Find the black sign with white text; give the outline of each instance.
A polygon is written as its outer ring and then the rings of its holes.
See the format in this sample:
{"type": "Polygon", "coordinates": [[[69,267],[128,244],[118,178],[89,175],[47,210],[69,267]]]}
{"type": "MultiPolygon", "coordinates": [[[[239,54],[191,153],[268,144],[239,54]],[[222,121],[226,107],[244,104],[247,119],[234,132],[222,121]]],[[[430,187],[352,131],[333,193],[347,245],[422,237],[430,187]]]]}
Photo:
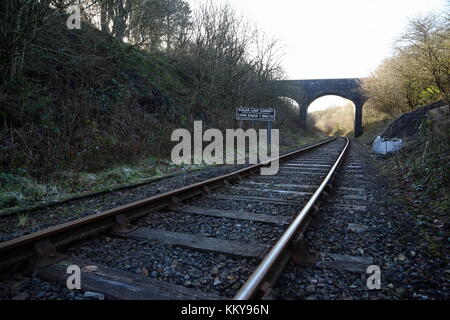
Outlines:
{"type": "Polygon", "coordinates": [[[265,108],[254,108],[240,107],[236,109],[236,120],[246,120],[267,121],[275,121],[275,111],[274,109],[269,107],[265,108]]]}

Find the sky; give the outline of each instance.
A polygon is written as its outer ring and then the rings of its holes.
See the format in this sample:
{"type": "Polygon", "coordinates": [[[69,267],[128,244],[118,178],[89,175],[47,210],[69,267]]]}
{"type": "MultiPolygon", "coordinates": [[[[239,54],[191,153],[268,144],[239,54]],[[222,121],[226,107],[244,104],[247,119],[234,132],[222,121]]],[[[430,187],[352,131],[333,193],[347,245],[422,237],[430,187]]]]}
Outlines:
{"type": "MultiPolygon", "coordinates": [[[[228,0],[232,7],[270,36],[279,39],[284,49],[282,64],[288,79],[356,78],[369,76],[383,60],[391,55],[393,42],[398,35],[405,31],[409,18],[426,13],[431,10],[439,10],[445,7],[446,0],[275,0],[228,0]]],[[[204,0],[187,0],[193,9],[204,0]]],[[[327,97],[320,99],[326,101],[327,97]]]]}

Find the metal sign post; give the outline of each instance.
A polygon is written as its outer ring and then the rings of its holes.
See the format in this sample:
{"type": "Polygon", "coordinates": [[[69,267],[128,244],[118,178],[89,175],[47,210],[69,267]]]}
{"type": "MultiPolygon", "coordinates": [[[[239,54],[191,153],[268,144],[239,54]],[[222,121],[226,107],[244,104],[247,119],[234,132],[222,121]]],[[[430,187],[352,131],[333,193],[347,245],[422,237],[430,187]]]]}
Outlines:
{"type": "Polygon", "coordinates": [[[253,128],[255,119],[257,121],[267,121],[267,130],[268,130],[267,134],[268,154],[271,154],[271,138],[272,122],[275,121],[275,111],[272,107],[260,108],[254,108],[240,107],[236,109],[236,120],[239,120],[240,126],[242,129],[242,121],[247,120],[251,121],[251,127],[253,128]]]}
{"type": "Polygon", "coordinates": [[[271,135],[272,125],[272,121],[268,121],[268,126],[267,124],[268,130],[267,128],[268,132],[267,139],[268,147],[268,151],[267,155],[272,155],[271,144],[271,135]]]}

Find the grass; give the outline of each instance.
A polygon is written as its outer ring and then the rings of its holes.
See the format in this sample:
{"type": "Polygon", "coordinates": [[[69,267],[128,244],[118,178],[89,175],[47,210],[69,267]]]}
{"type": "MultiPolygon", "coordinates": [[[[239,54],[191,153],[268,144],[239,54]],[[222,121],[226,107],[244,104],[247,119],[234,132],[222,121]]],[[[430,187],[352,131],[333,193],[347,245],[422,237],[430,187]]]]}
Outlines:
{"type": "MultiPolygon", "coordinates": [[[[116,166],[97,172],[58,171],[50,175],[47,181],[41,183],[30,177],[28,171],[20,170],[14,173],[0,173],[0,214],[10,212],[14,210],[30,209],[37,205],[43,205],[66,200],[99,192],[111,191],[118,188],[151,182],[164,177],[200,170],[209,167],[205,164],[197,165],[186,164],[178,165],[171,164],[170,160],[151,157],[140,161],[134,164],[116,166]]],[[[281,152],[289,150],[300,145],[307,145],[326,140],[328,137],[323,136],[303,135],[299,136],[292,133],[286,141],[290,141],[280,146],[281,152]]],[[[19,216],[19,227],[26,224],[28,218],[19,216]]]]}
{"type": "Polygon", "coordinates": [[[412,143],[403,150],[395,155],[394,160],[406,178],[414,182],[414,186],[419,189],[428,197],[433,200],[433,205],[436,207],[448,208],[449,204],[449,195],[450,176],[449,172],[450,162],[450,122],[449,118],[450,112],[447,107],[442,109],[430,112],[427,119],[423,121],[418,135],[412,143]]]}
{"type": "Polygon", "coordinates": [[[297,145],[304,145],[318,143],[325,140],[329,138],[328,136],[322,135],[306,135],[297,139],[297,145]]]}
{"type": "Polygon", "coordinates": [[[18,216],[18,227],[22,227],[26,226],[26,225],[28,221],[28,214],[24,213],[19,213],[18,216]]]}
{"type": "Polygon", "coordinates": [[[177,171],[185,171],[193,168],[188,165],[177,166],[171,164],[167,161],[153,158],[148,158],[133,165],[124,165],[111,168],[95,173],[67,171],[63,171],[52,174],[46,183],[39,183],[22,171],[20,174],[6,173],[0,173],[0,210],[26,206],[38,203],[46,203],[58,199],[63,199],[86,193],[100,192],[110,190],[123,185],[136,184],[156,179],[170,174],[177,171]]]}
{"type": "Polygon", "coordinates": [[[6,207],[10,207],[18,204],[22,202],[26,199],[33,201],[39,201],[44,198],[48,194],[52,191],[47,189],[44,185],[38,184],[35,180],[31,178],[9,173],[0,173],[0,208],[6,207]]]}

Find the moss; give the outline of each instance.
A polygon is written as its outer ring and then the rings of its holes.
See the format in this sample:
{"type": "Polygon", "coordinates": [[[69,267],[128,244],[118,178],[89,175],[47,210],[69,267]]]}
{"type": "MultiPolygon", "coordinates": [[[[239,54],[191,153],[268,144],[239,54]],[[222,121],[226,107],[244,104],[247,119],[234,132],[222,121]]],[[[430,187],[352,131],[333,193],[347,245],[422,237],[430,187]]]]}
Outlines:
{"type": "Polygon", "coordinates": [[[36,201],[38,201],[42,199],[46,196],[47,192],[47,190],[45,186],[38,184],[33,182],[28,179],[26,179],[24,184],[20,187],[21,192],[24,196],[24,197],[32,199],[36,201]]]}
{"type": "Polygon", "coordinates": [[[149,168],[144,168],[142,171],[143,174],[147,176],[156,176],[161,175],[161,172],[157,169],[153,167],[147,167],[149,168]]]}
{"type": "Polygon", "coordinates": [[[47,188],[43,185],[39,184],[32,178],[10,173],[2,173],[0,176],[0,208],[7,208],[15,206],[26,202],[33,201],[39,201],[43,199],[47,194],[47,188]]]}
{"type": "Polygon", "coordinates": [[[20,203],[21,199],[23,199],[23,195],[19,194],[21,193],[11,192],[1,192],[0,195],[0,208],[9,208],[15,206],[20,203]]]}

